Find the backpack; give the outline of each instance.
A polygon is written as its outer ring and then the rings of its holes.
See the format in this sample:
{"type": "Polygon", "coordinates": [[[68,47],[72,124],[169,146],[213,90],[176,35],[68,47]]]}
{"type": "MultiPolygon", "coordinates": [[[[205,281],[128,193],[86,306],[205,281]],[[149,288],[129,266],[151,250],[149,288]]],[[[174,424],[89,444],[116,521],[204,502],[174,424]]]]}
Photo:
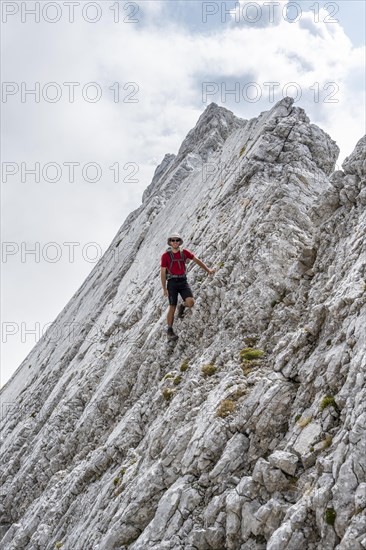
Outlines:
{"type": "Polygon", "coordinates": [[[182,250],[181,249],[179,250],[180,254],[180,258],[175,260],[173,252],[172,253],[171,248],[168,248],[167,251],[170,257],[170,266],[167,275],[167,281],[171,278],[175,278],[184,277],[186,273],[186,259],[182,250]],[[171,269],[173,265],[173,262],[179,262],[179,268],[180,266],[180,262],[183,262],[184,268],[184,273],[181,275],[172,275],[171,273],[171,269]]]}

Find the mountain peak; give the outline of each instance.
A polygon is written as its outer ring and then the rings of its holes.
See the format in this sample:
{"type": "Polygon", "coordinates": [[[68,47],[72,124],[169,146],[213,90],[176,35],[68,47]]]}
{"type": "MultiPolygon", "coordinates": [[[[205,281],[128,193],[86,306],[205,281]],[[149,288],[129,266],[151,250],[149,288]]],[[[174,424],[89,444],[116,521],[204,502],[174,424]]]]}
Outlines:
{"type": "Polygon", "coordinates": [[[228,109],[219,106],[215,103],[211,103],[206,108],[199,118],[194,128],[188,134],[181,146],[178,152],[178,158],[186,155],[199,145],[198,152],[205,162],[209,155],[223,144],[231,132],[243,125],[245,121],[237,117],[228,109]]]}
{"type": "Polygon", "coordinates": [[[215,104],[209,104],[185,139],[177,155],[165,155],[144,195],[143,204],[128,216],[106,253],[0,393],[3,402],[1,464],[3,492],[0,538],[2,548],[65,548],[105,550],[218,549],[263,550],[361,547],[364,534],[364,443],[362,431],[365,386],[364,367],[365,270],[364,249],[366,191],[364,174],[366,141],[360,140],[340,171],[332,173],[339,150],[334,141],[286,97],[271,109],[248,121],[215,104]],[[180,338],[173,344],[166,341],[168,299],[163,292],[159,261],[166,248],[167,233],[172,227],[184,237],[184,246],[214,274],[210,275],[193,261],[186,263],[187,275],[196,303],[173,325],[180,338]]]}

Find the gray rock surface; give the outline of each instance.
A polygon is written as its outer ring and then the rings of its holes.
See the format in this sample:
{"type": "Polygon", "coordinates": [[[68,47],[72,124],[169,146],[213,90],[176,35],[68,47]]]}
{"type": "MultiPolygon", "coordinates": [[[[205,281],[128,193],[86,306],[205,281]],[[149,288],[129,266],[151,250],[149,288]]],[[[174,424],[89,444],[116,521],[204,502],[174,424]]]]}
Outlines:
{"type": "Polygon", "coordinates": [[[365,138],[359,141],[340,171],[333,172],[339,151],[335,143],[287,98],[253,120],[244,120],[211,103],[175,155],[166,155],[145,192],[142,205],[127,218],[101,260],[1,392],[2,415],[0,548],[7,549],[180,550],[232,549],[243,550],[365,550],[366,462],[365,412],[366,228],[365,138]],[[159,261],[169,230],[182,232],[187,247],[217,272],[212,278],[190,263],[188,275],[196,297],[196,306],[175,324],[180,337],[175,347],[166,345],[165,324],[166,305],[159,278],[159,261]],[[201,369],[209,362],[217,367],[213,376],[204,376],[201,369]],[[248,360],[246,347],[265,352],[248,360]]]}
{"type": "Polygon", "coordinates": [[[297,468],[298,456],[292,453],[287,452],[283,451],[276,451],[269,456],[269,460],[270,464],[280,469],[284,472],[291,476],[294,476],[297,468]]]}

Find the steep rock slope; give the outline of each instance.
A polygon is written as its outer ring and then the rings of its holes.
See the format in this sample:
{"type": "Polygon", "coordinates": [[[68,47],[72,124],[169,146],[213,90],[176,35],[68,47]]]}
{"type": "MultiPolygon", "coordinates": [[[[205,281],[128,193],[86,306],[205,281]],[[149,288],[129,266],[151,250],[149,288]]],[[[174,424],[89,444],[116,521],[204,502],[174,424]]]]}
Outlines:
{"type": "Polygon", "coordinates": [[[211,103],[175,155],[166,155],[145,192],[142,205],[128,217],[99,263],[2,391],[1,549],[96,549],[232,549],[253,550],[314,549],[360,550],[366,548],[365,521],[365,304],[366,300],[365,257],[365,139],[360,140],[341,170],[332,174],[338,154],[337,145],[287,98],[254,120],[241,120],[225,109],[211,103]],[[159,278],[159,260],[169,231],[183,233],[186,246],[218,272],[210,278],[196,266],[188,268],[197,303],[176,326],[180,338],[175,347],[167,346],[164,332],[166,307],[159,278]]]}

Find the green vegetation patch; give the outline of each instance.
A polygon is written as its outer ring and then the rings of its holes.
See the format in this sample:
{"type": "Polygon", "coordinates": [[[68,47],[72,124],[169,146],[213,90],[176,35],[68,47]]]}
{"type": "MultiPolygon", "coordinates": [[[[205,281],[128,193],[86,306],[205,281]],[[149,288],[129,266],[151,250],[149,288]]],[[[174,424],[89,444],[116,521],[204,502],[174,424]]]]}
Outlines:
{"type": "Polygon", "coordinates": [[[169,401],[173,398],[174,392],[174,390],[168,388],[164,388],[162,391],[163,398],[167,401],[169,401]]]}
{"type": "Polygon", "coordinates": [[[310,417],[306,417],[302,419],[298,420],[298,425],[302,428],[306,427],[312,420],[312,419],[311,415],[310,417]]]}
{"type": "Polygon", "coordinates": [[[336,518],[336,511],[332,508],[327,508],[325,512],[325,520],[328,525],[334,526],[334,525],[336,518]]]}
{"type": "Polygon", "coordinates": [[[240,351],[240,357],[242,361],[250,361],[259,359],[266,353],[262,350],[249,347],[240,351]]]}
{"type": "Polygon", "coordinates": [[[322,442],[323,445],[323,449],[327,449],[328,448],[332,445],[333,439],[331,435],[329,433],[322,442]]]}
{"type": "Polygon", "coordinates": [[[322,400],[319,405],[320,411],[325,411],[323,410],[330,406],[337,408],[337,406],[334,397],[329,395],[326,395],[322,400]]]}
{"type": "Polygon", "coordinates": [[[177,376],[173,379],[173,384],[177,386],[178,385],[180,384],[182,380],[182,376],[179,375],[177,376]]]}
{"type": "Polygon", "coordinates": [[[180,371],[183,372],[187,371],[189,367],[189,361],[187,360],[185,360],[180,367],[180,371]]]}
{"type": "Polygon", "coordinates": [[[247,394],[247,388],[243,387],[239,388],[229,397],[234,401],[236,401],[238,400],[242,397],[247,394]]]}
{"type": "Polygon", "coordinates": [[[229,415],[235,411],[236,406],[235,402],[231,399],[225,399],[223,400],[222,400],[216,412],[216,416],[218,417],[225,418],[229,415]]]}
{"type": "Polygon", "coordinates": [[[203,366],[201,370],[202,373],[205,377],[214,375],[217,371],[217,369],[215,365],[211,363],[203,366]]]}

